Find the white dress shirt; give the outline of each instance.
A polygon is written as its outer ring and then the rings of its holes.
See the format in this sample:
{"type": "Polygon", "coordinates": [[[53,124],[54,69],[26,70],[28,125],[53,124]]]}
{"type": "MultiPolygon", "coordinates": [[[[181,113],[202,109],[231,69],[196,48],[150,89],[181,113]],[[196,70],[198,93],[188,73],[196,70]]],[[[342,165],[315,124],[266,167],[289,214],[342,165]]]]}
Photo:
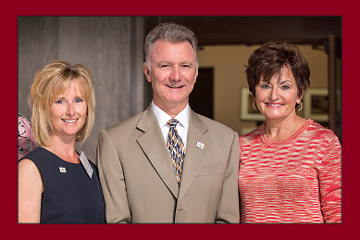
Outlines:
{"type": "MultiPolygon", "coordinates": [[[[180,122],[176,125],[176,129],[182,140],[184,146],[186,150],[186,146],[187,138],[189,123],[189,118],[190,108],[188,103],[187,106],[174,118],[180,122]]],[[[161,130],[166,144],[167,140],[167,136],[169,131],[169,127],[167,123],[170,119],[172,119],[168,114],[161,109],[152,101],[152,108],[158,121],[161,130]]]]}

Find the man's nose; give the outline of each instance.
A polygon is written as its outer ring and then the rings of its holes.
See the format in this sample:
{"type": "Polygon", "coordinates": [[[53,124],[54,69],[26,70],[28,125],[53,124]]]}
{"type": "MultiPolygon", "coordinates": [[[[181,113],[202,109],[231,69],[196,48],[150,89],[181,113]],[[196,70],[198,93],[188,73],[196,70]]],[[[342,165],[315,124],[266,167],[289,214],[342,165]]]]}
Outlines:
{"type": "Polygon", "coordinates": [[[171,71],[171,76],[170,74],[171,80],[176,81],[180,81],[182,76],[181,71],[179,68],[179,67],[176,66],[172,68],[171,71]]]}

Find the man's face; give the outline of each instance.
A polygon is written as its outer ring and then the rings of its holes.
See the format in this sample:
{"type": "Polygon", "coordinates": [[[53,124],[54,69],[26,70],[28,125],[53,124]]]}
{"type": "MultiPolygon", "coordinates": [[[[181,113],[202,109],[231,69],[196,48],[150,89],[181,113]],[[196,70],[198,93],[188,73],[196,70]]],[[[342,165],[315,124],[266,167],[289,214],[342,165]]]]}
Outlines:
{"type": "Polygon", "coordinates": [[[150,71],[144,62],[143,66],[144,72],[148,82],[151,82],[154,93],[154,100],[155,104],[170,115],[177,115],[181,110],[185,108],[188,102],[190,93],[192,92],[198,73],[196,66],[195,53],[190,43],[186,41],[179,43],[172,43],[159,39],[154,43],[153,48],[150,54],[150,71]]]}

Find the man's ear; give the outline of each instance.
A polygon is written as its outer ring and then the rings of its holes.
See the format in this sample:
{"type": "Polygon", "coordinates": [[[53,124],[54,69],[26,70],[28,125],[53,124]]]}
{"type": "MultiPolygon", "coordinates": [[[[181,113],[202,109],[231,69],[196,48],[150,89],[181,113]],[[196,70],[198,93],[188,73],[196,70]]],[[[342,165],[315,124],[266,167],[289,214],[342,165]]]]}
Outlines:
{"type": "Polygon", "coordinates": [[[194,84],[195,84],[197,79],[198,73],[198,68],[197,68],[195,73],[194,84]]]}
{"type": "Polygon", "coordinates": [[[150,71],[147,66],[145,62],[143,64],[143,68],[144,74],[148,82],[151,82],[150,73],[150,71]]]}

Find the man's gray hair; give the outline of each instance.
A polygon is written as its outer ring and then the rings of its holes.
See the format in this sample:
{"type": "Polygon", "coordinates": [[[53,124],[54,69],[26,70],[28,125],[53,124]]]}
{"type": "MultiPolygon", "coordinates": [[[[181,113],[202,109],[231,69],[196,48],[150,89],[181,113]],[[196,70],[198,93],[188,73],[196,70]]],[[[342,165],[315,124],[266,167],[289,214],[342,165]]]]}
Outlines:
{"type": "Polygon", "coordinates": [[[149,32],[145,40],[144,46],[144,50],[145,62],[150,71],[150,56],[153,46],[156,41],[160,39],[173,43],[180,43],[186,41],[190,42],[195,54],[196,68],[197,70],[199,65],[198,48],[198,41],[193,31],[186,27],[175,23],[162,23],[149,32]]]}

